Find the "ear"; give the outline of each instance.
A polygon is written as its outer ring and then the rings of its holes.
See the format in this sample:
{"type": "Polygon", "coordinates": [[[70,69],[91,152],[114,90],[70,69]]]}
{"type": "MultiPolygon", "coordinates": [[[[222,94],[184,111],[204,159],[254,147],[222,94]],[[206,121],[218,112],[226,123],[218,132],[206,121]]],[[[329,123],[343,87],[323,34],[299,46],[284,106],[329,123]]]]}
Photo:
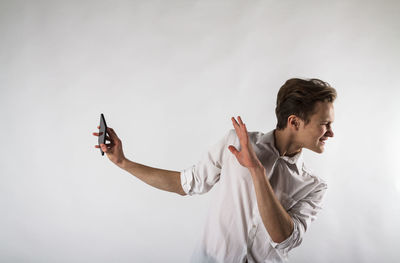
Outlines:
{"type": "Polygon", "coordinates": [[[288,118],[288,127],[290,127],[290,128],[295,130],[298,131],[300,127],[300,122],[301,122],[300,118],[299,118],[295,115],[290,115],[288,118]]]}

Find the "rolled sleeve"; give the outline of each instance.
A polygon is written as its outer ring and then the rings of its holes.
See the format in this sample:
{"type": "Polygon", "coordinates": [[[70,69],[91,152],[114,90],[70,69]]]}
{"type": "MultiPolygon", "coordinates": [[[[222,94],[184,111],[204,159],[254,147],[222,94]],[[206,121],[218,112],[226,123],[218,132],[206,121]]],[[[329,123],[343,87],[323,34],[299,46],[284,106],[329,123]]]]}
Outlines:
{"type": "Polygon", "coordinates": [[[271,238],[270,241],[271,245],[276,249],[281,251],[285,256],[292,249],[300,245],[303,239],[305,233],[309,227],[311,223],[315,220],[318,213],[322,208],[322,202],[325,195],[328,186],[324,183],[320,183],[316,189],[309,194],[304,198],[296,203],[288,212],[292,219],[293,220],[294,228],[290,236],[285,240],[279,243],[274,242],[271,238]]]}
{"type": "Polygon", "coordinates": [[[220,173],[222,168],[224,156],[228,146],[227,144],[229,138],[235,130],[231,129],[215,144],[204,154],[198,163],[180,171],[180,175],[181,183],[183,189],[188,195],[201,194],[208,192],[219,180],[220,173]]]}

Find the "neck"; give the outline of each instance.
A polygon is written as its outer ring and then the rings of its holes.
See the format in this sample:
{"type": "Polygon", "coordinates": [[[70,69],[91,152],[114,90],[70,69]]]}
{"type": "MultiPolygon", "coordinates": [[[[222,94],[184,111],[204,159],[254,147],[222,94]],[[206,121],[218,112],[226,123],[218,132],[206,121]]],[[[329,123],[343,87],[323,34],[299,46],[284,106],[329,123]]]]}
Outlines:
{"type": "Polygon", "coordinates": [[[287,129],[281,130],[274,129],[274,133],[275,143],[275,147],[278,149],[280,156],[286,156],[291,157],[295,155],[300,152],[301,152],[302,147],[296,143],[295,143],[293,134],[292,136],[287,129]]]}

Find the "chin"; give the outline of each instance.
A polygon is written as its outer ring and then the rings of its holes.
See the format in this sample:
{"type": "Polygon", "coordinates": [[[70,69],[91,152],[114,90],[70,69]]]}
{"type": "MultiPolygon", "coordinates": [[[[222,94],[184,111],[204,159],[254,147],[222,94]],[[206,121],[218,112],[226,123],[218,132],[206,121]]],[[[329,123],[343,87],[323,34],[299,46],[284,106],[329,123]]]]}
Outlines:
{"type": "Polygon", "coordinates": [[[311,151],[321,154],[324,152],[324,147],[316,147],[312,148],[309,148],[311,151]]]}
{"type": "Polygon", "coordinates": [[[318,151],[317,152],[321,154],[322,153],[324,152],[325,148],[323,145],[322,147],[318,147],[318,151]]]}

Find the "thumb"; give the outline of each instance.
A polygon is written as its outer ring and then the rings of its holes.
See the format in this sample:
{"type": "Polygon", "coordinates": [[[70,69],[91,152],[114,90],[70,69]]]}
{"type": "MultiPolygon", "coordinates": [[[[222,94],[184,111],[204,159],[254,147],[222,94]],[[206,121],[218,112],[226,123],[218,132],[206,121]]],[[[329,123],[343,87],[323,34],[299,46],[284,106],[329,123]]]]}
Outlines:
{"type": "Polygon", "coordinates": [[[234,146],[230,145],[229,145],[228,149],[236,156],[239,152],[234,146]]]}
{"type": "Polygon", "coordinates": [[[105,144],[101,144],[100,146],[103,152],[107,152],[108,149],[107,148],[105,144]]]}

